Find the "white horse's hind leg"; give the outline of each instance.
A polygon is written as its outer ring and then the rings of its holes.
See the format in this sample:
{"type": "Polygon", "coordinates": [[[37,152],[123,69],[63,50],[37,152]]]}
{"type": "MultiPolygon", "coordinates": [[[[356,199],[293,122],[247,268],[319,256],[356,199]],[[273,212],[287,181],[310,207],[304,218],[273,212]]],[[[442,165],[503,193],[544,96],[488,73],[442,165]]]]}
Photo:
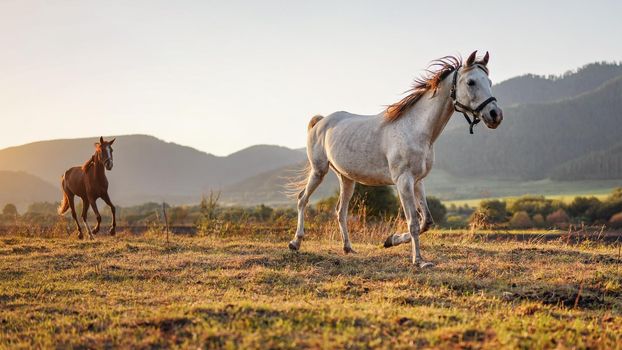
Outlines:
{"type": "Polygon", "coordinates": [[[327,171],[328,170],[319,171],[315,169],[312,169],[305,189],[299,195],[297,208],[298,210],[298,219],[297,230],[294,238],[288,245],[289,249],[294,250],[299,250],[304,234],[304,215],[306,207],[308,203],[309,198],[322,181],[327,171]]]}
{"type": "Polygon", "coordinates": [[[417,200],[418,207],[420,216],[420,234],[421,234],[429,230],[429,229],[434,223],[434,221],[428,207],[427,202],[424,183],[423,184],[423,180],[419,180],[415,186],[415,196],[417,200]]]}
{"type": "Polygon", "coordinates": [[[412,252],[412,263],[424,268],[433,266],[433,264],[424,261],[421,255],[420,250],[419,233],[420,229],[419,224],[419,218],[417,214],[417,208],[414,188],[415,184],[415,181],[412,175],[408,174],[402,174],[398,179],[397,183],[396,183],[408,225],[410,236],[411,234],[412,252]]]}
{"type": "Polygon", "coordinates": [[[351,246],[347,226],[347,219],[349,203],[351,199],[354,192],[355,182],[347,178],[342,175],[338,174],[340,185],[340,193],[339,202],[336,211],[344,246],[343,245],[343,249],[346,254],[351,253],[356,253],[351,246]]]}

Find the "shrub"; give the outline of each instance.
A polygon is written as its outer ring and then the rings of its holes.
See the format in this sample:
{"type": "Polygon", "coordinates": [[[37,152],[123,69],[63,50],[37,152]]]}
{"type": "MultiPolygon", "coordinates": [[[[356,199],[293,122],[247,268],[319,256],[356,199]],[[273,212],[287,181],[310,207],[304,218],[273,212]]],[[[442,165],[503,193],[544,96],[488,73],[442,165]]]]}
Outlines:
{"type": "Polygon", "coordinates": [[[533,216],[532,220],[535,226],[540,227],[544,226],[545,224],[545,220],[542,214],[537,214],[533,216]]]}
{"type": "MultiPolygon", "coordinates": [[[[350,211],[357,213],[365,213],[366,218],[380,219],[387,216],[395,216],[399,214],[400,205],[398,199],[393,190],[390,186],[370,186],[362,185],[357,183],[355,189],[353,197],[350,202],[350,211]]],[[[339,190],[336,193],[329,197],[320,200],[315,206],[316,210],[321,213],[333,215],[335,211],[339,195],[339,190]]]]}
{"type": "Polygon", "coordinates": [[[534,226],[534,224],[527,213],[528,212],[522,211],[521,211],[514,213],[514,214],[510,220],[509,223],[512,228],[530,228],[534,226]]]}
{"type": "Polygon", "coordinates": [[[542,196],[524,196],[515,200],[510,204],[509,208],[510,212],[514,213],[524,211],[531,217],[537,214],[541,214],[545,216],[549,215],[557,209],[561,208],[562,206],[561,202],[555,202],[542,196]]]}
{"type": "Polygon", "coordinates": [[[594,197],[575,197],[573,201],[567,207],[567,213],[572,217],[581,219],[590,222],[594,221],[596,218],[596,214],[600,207],[602,203],[598,198],[594,197]]]}
{"type": "Polygon", "coordinates": [[[60,203],[39,202],[35,202],[35,203],[30,204],[27,209],[27,213],[47,214],[51,214],[52,215],[57,214],[57,209],[60,203]]]}
{"type": "Polygon", "coordinates": [[[546,217],[546,221],[552,224],[564,224],[569,222],[569,217],[566,212],[563,209],[559,209],[554,212],[550,214],[546,217]]]}
{"type": "Polygon", "coordinates": [[[357,183],[355,189],[351,204],[352,208],[355,212],[360,212],[364,211],[367,217],[378,219],[388,216],[393,217],[398,215],[400,207],[398,199],[394,192],[392,187],[388,186],[368,186],[357,183]]]}
{"type": "Polygon", "coordinates": [[[329,212],[333,212],[336,210],[336,206],[338,199],[339,194],[337,191],[337,193],[329,197],[322,198],[321,200],[316,203],[315,207],[318,212],[329,213],[329,212]]]}
{"type": "Polygon", "coordinates": [[[441,225],[445,223],[447,213],[447,209],[438,198],[430,196],[426,198],[428,207],[435,223],[438,225],[441,225]]]}
{"type": "Polygon", "coordinates": [[[596,219],[599,219],[603,221],[609,221],[612,216],[617,213],[622,212],[622,199],[617,199],[612,196],[602,203],[596,213],[596,219]]]}
{"type": "Polygon", "coordinates": [[[505,222],[507,219],[507,215],[506,202],[498,200],[485,200],[480,203],[479,207],[471,216],[470,223],[474,220],[484,220],[488,224],[493,224],[505,222]]]}
{"type": "Polygon", "coordinates": [[[618,212],[620,213],[615,214],[610,218],[609,222],[609,226],[612,228],[622,228],[622,212],[618,212]]]}
{"type": "Polygon", "coordinates": [[[3,209],[2,214],[8,217],[14,217],[18,216],[18,212],[16,206],[13,204],[9,203],[5,205],[3,209]]]}
{"type": "Polygon", "coordinates": [[[488,218],[484,212],[483,211],[475,210],[469,218],[469,226],[471,230],[484,229],[489,228],[492,226],[488,218]]]}

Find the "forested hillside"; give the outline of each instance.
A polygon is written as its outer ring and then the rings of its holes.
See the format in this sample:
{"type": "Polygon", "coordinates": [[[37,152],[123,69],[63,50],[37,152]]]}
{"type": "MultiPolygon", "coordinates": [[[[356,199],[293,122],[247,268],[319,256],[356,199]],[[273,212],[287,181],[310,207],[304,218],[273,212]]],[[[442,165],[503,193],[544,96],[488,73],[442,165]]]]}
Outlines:
{"type": "MultiPolygon", "coordinates": [[[[524,180],[546,179],[558,165],[584,156],[593,152],[607,149],[620,140],[620,122],[622,118],[622,76],[607,82],[593,91],[575,97],[547,103],[518,105],[504,108],[504,121],[497,130],[489,130],[482,124],[477,127],[474,135],[470,135],[461,128],[449,130],[442,134],[435,146],[437,166],[459,176],[510,178],[524,180]]],[[[584,174],[566,174],[567,179],[583,178],[584,174]]]]}
{"type": "Polygon", "coordinates": [[[518,104],[526,104],[548,102],[571,97],[593,90],[599,87],[607,81],[618,76],[622,75],[622,65],[615,63],[592,63],[579,68],[576,72],[570,71],[561,76],[548,76],[548,77],[529,74],[509,79],[494,86],[493,90],[502,105],[506,106],[510,106],[518,104]]]}

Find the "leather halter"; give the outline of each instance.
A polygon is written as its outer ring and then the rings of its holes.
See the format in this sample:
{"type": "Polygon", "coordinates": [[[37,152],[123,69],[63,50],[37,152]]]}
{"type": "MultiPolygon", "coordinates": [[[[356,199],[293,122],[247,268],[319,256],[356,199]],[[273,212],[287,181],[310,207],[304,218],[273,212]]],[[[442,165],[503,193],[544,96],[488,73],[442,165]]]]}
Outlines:
{"type": "Polygon", "coordinates": [[[490,103],[497,100],[496,98],[491,96],[480,104],[474,109],[457,101],[457,82],[458,72],[461,67],[462,66],[458,66],[454,71],[452,85],[450,93],[455,111],[462,113],[469,125],[470,134],[473,134],[473,127],[481,121],[479,115],[482,110],[490,103]],[[469,118],[467,112],[471,114],[473,119],[469,118]]]}

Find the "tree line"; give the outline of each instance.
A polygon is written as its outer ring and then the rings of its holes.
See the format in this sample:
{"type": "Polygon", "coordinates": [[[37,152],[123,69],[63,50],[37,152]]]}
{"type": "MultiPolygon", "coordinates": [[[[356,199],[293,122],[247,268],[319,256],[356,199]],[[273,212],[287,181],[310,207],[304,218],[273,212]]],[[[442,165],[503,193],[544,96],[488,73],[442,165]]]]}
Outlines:
{"type": "MultiPolygon", "coordinates": [[[[529,195],[509,200],[494,199],[484,200],[475,208],[467,206],[445,205],[439,198],[427,197],[427,203],[437,226],[444,228],[506,228],[519,229],[564,227],[571,224],[604,225],[614,228],[622,227],[622,188],[617,188],[609,196],[602,200],[595,197],[577,196],[569,203],[540,196],[529,195]]],[[[221,204],[219,193],[211,193],[203,197],[201,204],[176,206],[152,202],[130,207],[121,207],[117,209],[119,226],[147,226],[162,222],[165,209],[169,225],[195,226],[200,230],[208,231],[219,225],[244,222],[253,222],[280,225],[284,227],[293,225],[298,213],[294,207],[274,208],[263,204],[251,207],[229,206],[221,204]]],[[[357,184],[350,206],[350,216],[365,222],[388,221],[403,217],[398,197],[390,186],[371,187],[357,184]]],[[[11,204],[5,205],[0,216],[0,225],[30,224],[35,225],[55,225],[61,220],[68,220],[68,217],[60,218],[56,212],[58,203],[39,202],[31,204],[23,214],[19,213],[15,205],[11,204]]],[[[322,222],[334,219],[338,196],[338,192],[324,199],[309,207],[307,214],[313,220],[322,222]]],[[[110,211],[106,208],[101,211],[104,223],[110,219],[110,211]]]]}

